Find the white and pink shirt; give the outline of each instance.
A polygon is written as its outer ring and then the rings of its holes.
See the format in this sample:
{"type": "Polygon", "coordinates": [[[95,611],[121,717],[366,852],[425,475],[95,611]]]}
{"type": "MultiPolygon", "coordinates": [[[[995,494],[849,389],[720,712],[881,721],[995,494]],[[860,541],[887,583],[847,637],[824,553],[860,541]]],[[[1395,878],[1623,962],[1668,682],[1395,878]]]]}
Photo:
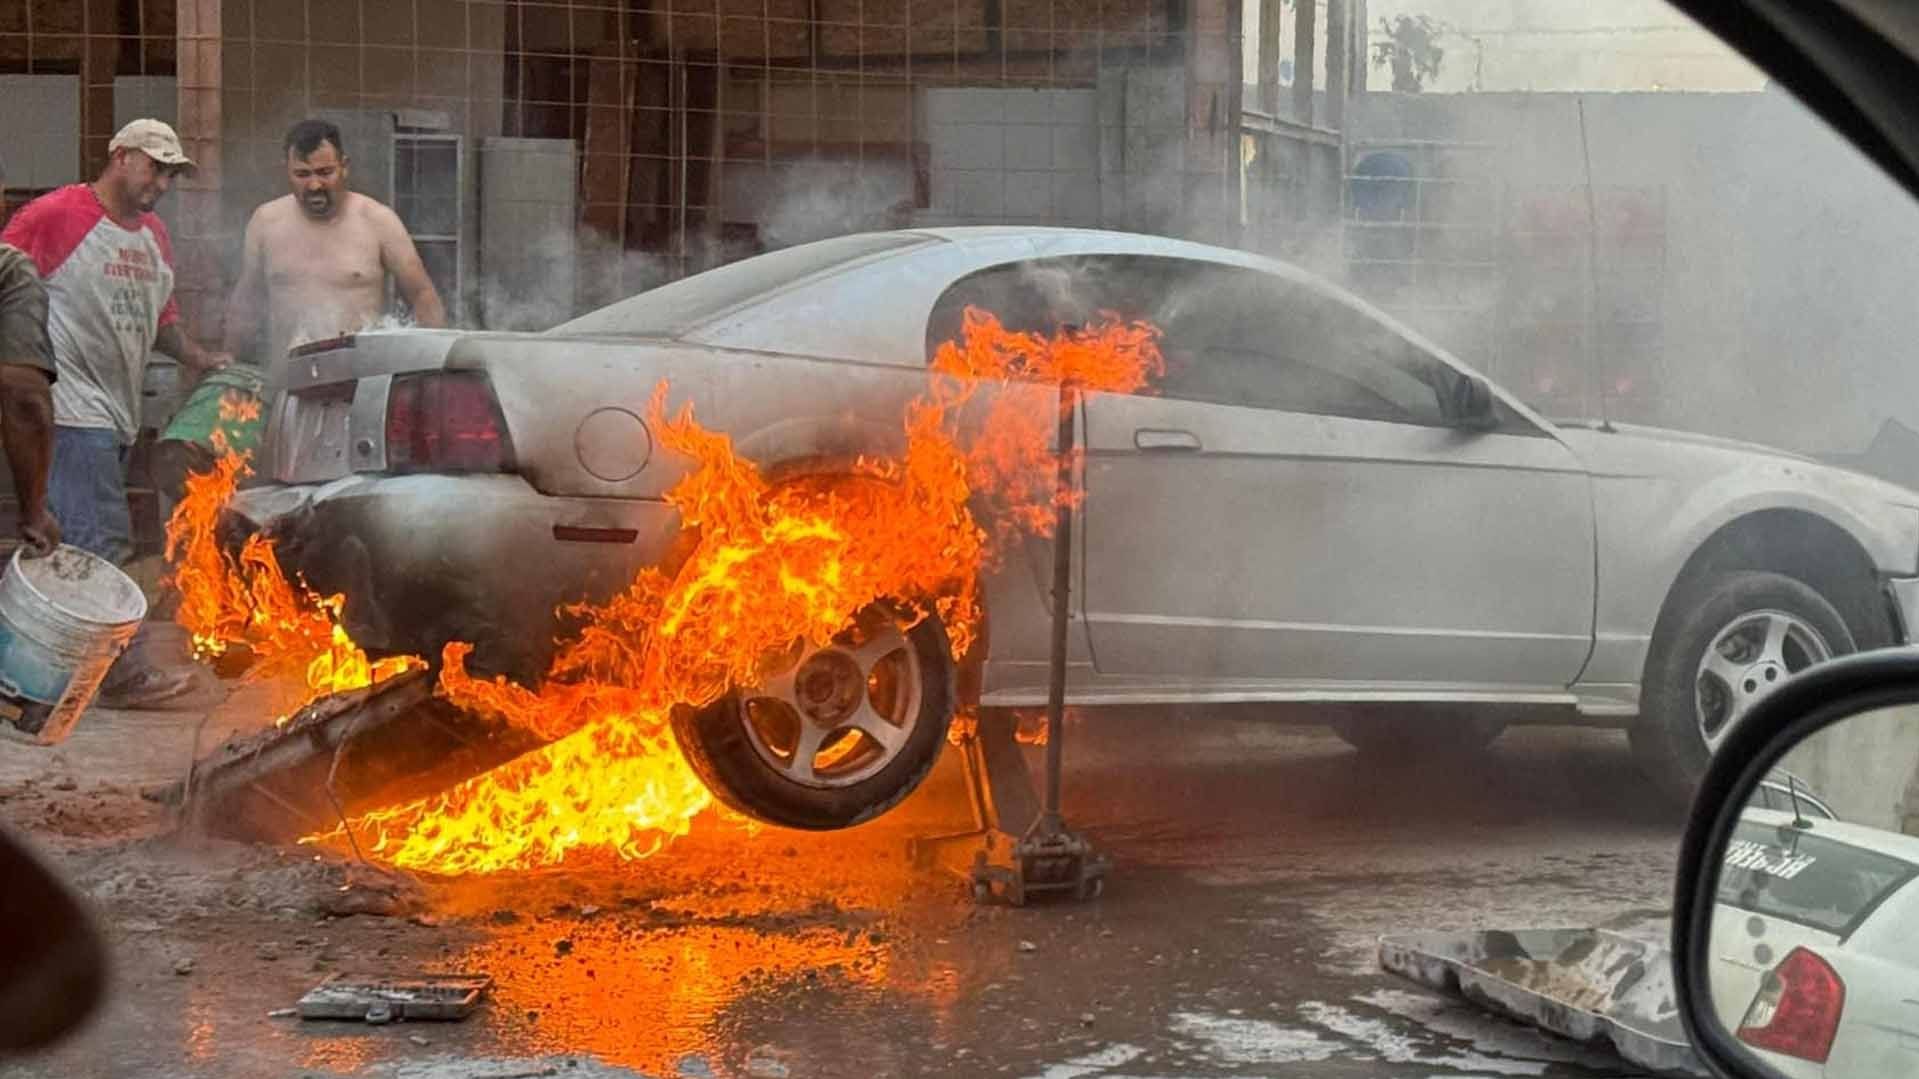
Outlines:
{"type": "Polygon", "coordinates": [[[90,186],[76,183],[47,194],[15,212],[0,238],[32,257],[49,294],[48,328],[58,368],[52,396],[57,426],[114,430],[123,444],[132,444],[138,433],[140,391],[147,359],[159,329],[178,321],[170,239],[160,218],[149,212],[130,224],[112,219],[90,186]]]}

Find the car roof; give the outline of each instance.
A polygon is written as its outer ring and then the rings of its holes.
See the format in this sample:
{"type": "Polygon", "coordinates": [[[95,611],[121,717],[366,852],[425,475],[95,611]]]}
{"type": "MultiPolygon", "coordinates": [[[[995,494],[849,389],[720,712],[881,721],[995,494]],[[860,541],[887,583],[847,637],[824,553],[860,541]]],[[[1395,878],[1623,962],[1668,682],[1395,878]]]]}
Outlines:
{"type": "MultiPolygon", "coordinates": [[[[1289,262],[1243,250],[1166,236],[1113,230],[1047,226],[988,225],[918,228],[903,230],[963,247],[999,246],[1008,241],[1032,241],[1041,247],[1032,257],[1066,256],[1075,254],[1144,255],[1188,259],[1259,270],[1356,307],[1434,352],[1446,351],[1405,324],[1330,279],[1289,262]]],[[[913,253],[910,249],[895,253],[892,257],[911,258],[913,253]]]]}
{"type": "MultiPolygon", "coordinates": [[[[1807,833],[1820,838],[1836,841],[1919,865],[1919,837],[1911,836],[1839,820],[1820,819],[1812,821],[1807,833]]],[[[1794,818],[1790,812],[1747,807],[1741,811],[1742,820],[1779,827],[1790,826],[1794,818]]]]}

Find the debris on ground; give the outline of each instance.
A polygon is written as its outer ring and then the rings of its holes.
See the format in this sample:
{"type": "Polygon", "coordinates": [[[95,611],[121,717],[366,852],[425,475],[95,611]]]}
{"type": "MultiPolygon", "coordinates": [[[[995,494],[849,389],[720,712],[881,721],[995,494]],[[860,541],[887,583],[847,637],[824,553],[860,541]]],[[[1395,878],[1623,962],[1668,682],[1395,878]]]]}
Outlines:
{"type": "Polygon", "coordinates": [[[420,915],[424,902],[424,892],[416,880],[408,875],[366,863],[347,863],[343,871],[344,881],[337,891],[325,897],[320,904],[323,912],[336,917],[363,915],[402,917],[420,915]]]}
{"type": "Polygon", "coordinates": [[[340,828],[342,816],[443,790],[539,746],[538,737],[503,722],[463,711],[433,696],[433,681],[426,671],[410,671],[366,688],[324,696],[300,708],[283,725],[237,734],[195,760],[189,776],[160,793],[164,802],[185,807],[187,818],[201,831],[229,838],[280,843],[340,828]]]}
{"type": "Polygon", "coordinates": [[[747,1056],[744,1068],[746,1075],[755,1079],[788,1079],[793,1073],[789,1053],[770,1045],[760,1045],[752,1050],[747,1056]]]}
{"type": "Polygon", "coordinates": [[[471,1014],[492,982],[490,975],[462,973],[394,978],[363,974],[334,974],[299,999],[298,1011],[302,1019],[360,1020],[374,1025],[397,1020],[412,1021],[426,1020],[459,1021],[471,1014]]]}
{"type": "Polygon", "coordinates": [[[183,958],[176,961],[173,967],[173,973],[178,976],[184,976],[189,975],[195,970],[195,961],[189,958],[183,958]]]}
{"type": "Polygon", "coordinates": [[[1389,935],[1379,938],[1380,968],[1437,991],[1462,997],[1489,1010],[1585,1044],[1608,1043],[1630,1062],[1669,1074],[1705,1074],[1679,1018],[1670,954],[1657,932],[1621,933],[1601,928],[1389,935]]]}

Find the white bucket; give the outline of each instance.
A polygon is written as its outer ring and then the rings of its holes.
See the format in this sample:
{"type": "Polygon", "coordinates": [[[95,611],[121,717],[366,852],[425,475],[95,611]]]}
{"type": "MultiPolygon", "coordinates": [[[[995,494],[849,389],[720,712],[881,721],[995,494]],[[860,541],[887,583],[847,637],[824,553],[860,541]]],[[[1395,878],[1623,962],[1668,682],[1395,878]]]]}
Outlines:
{"type": "Polygon", "coordinates": [[[62,545],[46,558],[27,558],[18,550],[0,580],[0,694],[53,708],[34,738],[41,745],[62,742],[93,699],[104,676],[143,621],[148,607],[139,585],[110,562],[75,547],[62,545]]]}

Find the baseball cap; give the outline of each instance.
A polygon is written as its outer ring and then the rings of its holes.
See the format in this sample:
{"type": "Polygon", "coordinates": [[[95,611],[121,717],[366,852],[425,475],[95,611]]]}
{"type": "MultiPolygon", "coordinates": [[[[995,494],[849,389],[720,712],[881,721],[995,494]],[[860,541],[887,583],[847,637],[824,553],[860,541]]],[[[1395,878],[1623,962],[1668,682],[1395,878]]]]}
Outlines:
{"type": "Polygon", "coordinates": [[[157,119],[144,118],[131,121],[118,131],[109,144],[109,152],[123,148],[139,150],[161,164],[191,168],[195,167],[193,161],[184,153],[178,135],[170,125],[157,119]]]}

